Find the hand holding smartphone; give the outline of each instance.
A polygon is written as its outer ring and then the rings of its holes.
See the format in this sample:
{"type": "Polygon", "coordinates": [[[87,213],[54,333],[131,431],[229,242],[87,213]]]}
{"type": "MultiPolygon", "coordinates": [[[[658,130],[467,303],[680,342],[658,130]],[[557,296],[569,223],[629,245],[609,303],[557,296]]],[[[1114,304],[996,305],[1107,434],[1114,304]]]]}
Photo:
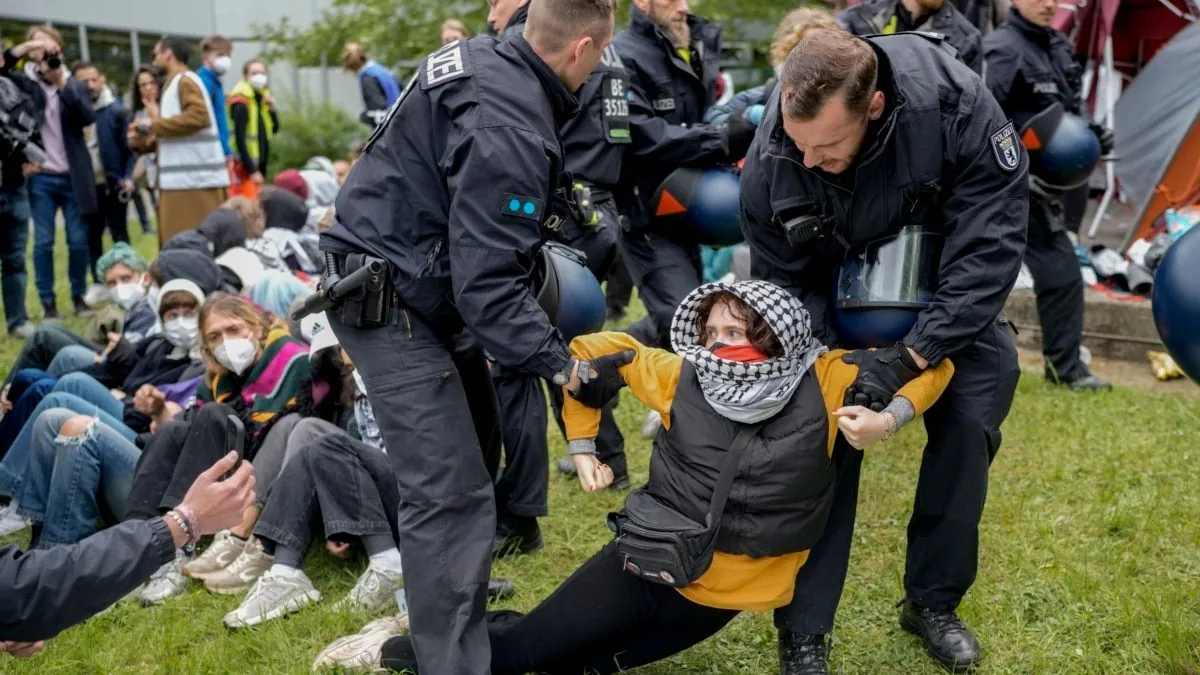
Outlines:
{"type": "Polygon", "coordinates": [[[237,415],[230,414],[226,417],[225,440],[225,450],[237,452],[238,457],[238,461],[222,476],[221,480],[226,480],[237,470],[244,458],[244,443],[245,431],[243,423],[237,415]]]}

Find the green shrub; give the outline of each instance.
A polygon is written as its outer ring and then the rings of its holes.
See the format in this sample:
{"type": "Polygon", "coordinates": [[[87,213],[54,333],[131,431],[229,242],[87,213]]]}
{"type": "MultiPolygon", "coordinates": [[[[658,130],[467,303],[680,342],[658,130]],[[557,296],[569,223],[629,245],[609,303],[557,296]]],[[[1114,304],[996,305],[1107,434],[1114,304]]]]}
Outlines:
{"type": "Polygon", "coordinates": [[[311,156],[321,155],[333,159],[346,158],[355,146],[365,140],[368,134],[366,127],[342,108],[328,102],[303,97],[287,100],[280,108],[280,131],[272,141],[270,162],[273,174],[288,168],[301,168],[311,156]]]}

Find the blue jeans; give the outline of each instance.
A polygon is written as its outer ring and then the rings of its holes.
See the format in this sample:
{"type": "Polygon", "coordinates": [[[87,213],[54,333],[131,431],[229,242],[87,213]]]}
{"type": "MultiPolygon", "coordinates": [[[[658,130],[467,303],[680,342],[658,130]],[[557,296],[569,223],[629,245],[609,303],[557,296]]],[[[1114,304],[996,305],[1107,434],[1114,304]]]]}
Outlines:
{"type": "Polygon", "coordinates": [[[48,365],[47,372],[54,377],[59,377],[85,368],[95,363],[97,354],[95,350],[89,347],[78,345],[70,345],[61,348],[48,365]]]}
{"type": "Polygon", "coordinates": [[[115,522],[116,516],[123,513],[140,452],[134,444],[119,432],[95,419],[82,434],[67,436],[60,433],[61,426],[80,413],[67,409],[55,408],[43,412],[34,423],[32,438],[34,452],[18,502],[22,514],[44,527],[37,542],[37,548],[48,548],[62,544],[73,544],[96,532],[96,520],[104,513],[115,522]]]}
{"type": "Polygon", "coordinates": [[[55,300],[54,248],[56,231],[55,218],[58,209],[63,210],[68,251],[68,276],[72,297],[82,297],[86,291],[86,276],[89,263],[88,228],[79,210],[69,176],[63,175],[37,174],[29,178],[28,183],[30,205],[34,222],[34,263],[37,292],[43,304],[55,300]]]}
{"type": "Polygon", "coordinates": [[[56,386],[56,390],[45,397],[37,406],[0,463],[0,493],[14,498],[18,497],[33,450],[32,443],[32,430],[35,422],[44,411],[54,408],[66,408],[81,414],[100,418],[102,422],[132,442],[137,435],[122,422],[124,405],[112,397],[108,390],[89,376],[77,373],[63,377],[56,386]]]}
{"type": "Polygon", "coordinates": [[[67,346],[78,345],[87,347],[95,353],[99,353],[100,349],[92,345],[84,338],[61,326],[50,324],[44,324],[36,329],[32,336],[25,340],[20,353],[13,363],[5,380],[6,384],[12,381],[14,375],[21,370],[32,368],[46,370],[60,350],[67,346]]]}
{"type": "Polygon", "coordinates": [[[0,189],[0,282],[7,329],[11,331],[28,320],[25,297],[27,284],[26,261],[30,213],[30,206],[26,188],[22,187],[0,189]]]}
{"type": "Polygon", "coordinates": [[[12,402],[12,407],[0,421],[0,461],[4,457],[25,425],[32,416],[35,409],[45,396],[52,392],[57,383],[57,379],[50,377],[43,371],[35,369],[26,369],[18,372],[12,382],[8,400],[12,402]]]}

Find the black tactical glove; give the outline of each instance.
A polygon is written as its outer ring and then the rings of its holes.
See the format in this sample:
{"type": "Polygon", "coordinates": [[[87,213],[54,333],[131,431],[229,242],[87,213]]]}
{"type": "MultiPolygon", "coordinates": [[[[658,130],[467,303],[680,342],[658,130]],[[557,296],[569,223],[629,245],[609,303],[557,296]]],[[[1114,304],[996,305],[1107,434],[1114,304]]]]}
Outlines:
{"type": "Polygon", "coordinates": [[[866,407],[876,412],[882,411],[905,384],[920,375],[921,371],[903,344],[898,343],[894,346],[873,351],[859,350],[848,353],[842,357],[843,362],[858,365],[859,369],[856,380],[845,392],[844,405],[854,405],[866,407]]]}
{"type": "Polygon", "coordinates": [[[634,350],[625,350],[580,363],[580,378],[582,383],[578,391],[571,394],[571,397],[589,407],[598,409],[603,407],[613,399],[626,384],[618,370],[622,366],[631,363],[636,354],[634,350]],[[591,372],[582,372],[586,369],[591,372]]]}
{"type": "Polygon", "coordinates": [[[727,156],[730,161],[736,161],[744,158],[755,136],[757,126],[748,120],[741,114],[731,114],[726,125],[724,144],[727,156]]]}
{"type": "Polygon", "coordinates": [[[1113,150],[1115,143],[1113,131],[1095,122],[1090,122],[1089,129],[1096,135],[1101,147],[1101,155],[1109,155],[1113,150]]]}

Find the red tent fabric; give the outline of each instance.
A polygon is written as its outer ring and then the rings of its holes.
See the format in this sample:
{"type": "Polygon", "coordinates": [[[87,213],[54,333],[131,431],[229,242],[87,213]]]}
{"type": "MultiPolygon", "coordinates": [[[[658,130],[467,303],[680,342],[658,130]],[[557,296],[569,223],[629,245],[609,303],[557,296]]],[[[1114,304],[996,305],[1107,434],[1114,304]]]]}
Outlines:
{"type": "Polygon", "coordinates": [[[1132,77],[1177,33],[1191,22],[1175,13],[1167,5],[1174,7],[1180,14],[1187,15],[1194,13],[1185,0],[1061,0],[1053,26],[1074,39],[1076,53],[1089,55],[1096,63],[1101,61],[1106,39],[1112,35],[1114,64],[1118,70],[1132,77]]]}

